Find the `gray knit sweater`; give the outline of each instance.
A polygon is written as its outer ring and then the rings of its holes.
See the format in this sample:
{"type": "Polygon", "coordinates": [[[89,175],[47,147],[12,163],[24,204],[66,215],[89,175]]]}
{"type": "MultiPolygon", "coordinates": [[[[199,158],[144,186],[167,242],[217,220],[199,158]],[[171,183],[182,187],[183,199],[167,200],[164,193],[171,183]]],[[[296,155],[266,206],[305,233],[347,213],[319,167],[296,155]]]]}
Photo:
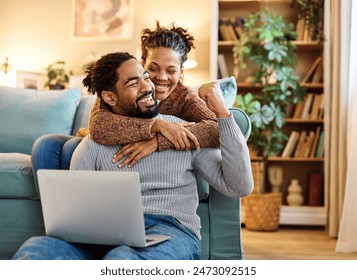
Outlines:
{"type": "MultiPolygon", "coordinates": [[[[202,148],[198,150],[184,151],[169,150],[153,153],[142,159],[131,168],[125,167],[119,170],[118,163],[112,164],[113,155],[121,146],[104,146],[93,141],[89,135],[83,139],[73,154],[70,169],[77,170],[137,171],[140,175],[143,209],[144,213],[167,215],[173,216],[190,229],[200,238],[200,220],[196,212],[198,204],[198,197],[194,171],[220,192],[230,197],[237,198],[248,195],[252,191],[253,183],[249,154],[245,139],[235,122],[233,116],[230,117],[218,119],[220,138],[220,148],[202,148]]],[[[174,116],[159,115],[158,118],[173,122],[183,122],[174,116]]]]}

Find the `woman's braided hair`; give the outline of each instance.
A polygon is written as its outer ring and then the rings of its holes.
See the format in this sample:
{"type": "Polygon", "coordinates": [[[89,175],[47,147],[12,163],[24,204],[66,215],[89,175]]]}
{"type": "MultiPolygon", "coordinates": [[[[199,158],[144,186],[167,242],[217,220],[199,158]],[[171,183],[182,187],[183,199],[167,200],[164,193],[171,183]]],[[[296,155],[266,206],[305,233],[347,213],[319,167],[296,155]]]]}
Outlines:
{"type": "Polygon", "coordinates": [[[160,25],[159,21],[156,21],[157,25],[155,30],[151,30],[147,28],[142,31],[141,41],[142,51],[142,63],[145,65],[149,49],[160,47],[170,48],[180,54],[181,58],[181,68],[183,63],[187,60],[187,54],[192,50],[190,49],[195,48],[193,41],[194,41],[194,37],[189,34],[186,29],[180,27],[176,27],[174,23],[171,24],[169,28],[164,27],[160,25]]]}

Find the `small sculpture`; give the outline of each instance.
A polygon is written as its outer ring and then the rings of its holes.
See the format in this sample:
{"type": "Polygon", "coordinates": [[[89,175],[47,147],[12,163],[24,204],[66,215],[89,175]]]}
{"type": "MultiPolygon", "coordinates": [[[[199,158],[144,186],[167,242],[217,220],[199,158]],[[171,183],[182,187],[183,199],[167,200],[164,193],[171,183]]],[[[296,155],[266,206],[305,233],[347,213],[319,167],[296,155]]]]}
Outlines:
{"type": "Polygon", "coordinates": [[[274,166],[269,166],[268,171],[268,176],[269,182],[272,187],[272,192],[278,192],[282,191],[280,190],[283,180],[283,169],[281,166],[277,166],[273,165],[274,166]]]}

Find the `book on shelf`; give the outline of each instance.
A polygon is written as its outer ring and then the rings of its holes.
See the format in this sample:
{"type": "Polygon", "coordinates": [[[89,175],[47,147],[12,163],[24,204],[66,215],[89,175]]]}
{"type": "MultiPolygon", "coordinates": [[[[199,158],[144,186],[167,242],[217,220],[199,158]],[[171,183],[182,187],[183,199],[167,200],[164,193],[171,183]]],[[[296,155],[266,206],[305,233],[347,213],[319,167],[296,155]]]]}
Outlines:
{"type": "Polygon", "coordinates": [[[315,135],[312,145],[309,157],[312,158],[316,157],[315,156],[318,143],[319,138],[320,136],[321,126],[319,126],[316,128],[315,135]]]}
{"type": "Polygon", "coordinates": [[[306,143],[305,141],[304,149],[301,156],[304,158],[308,158],[311,152],[312,147],[315,136],[315,131],[311,130],[306,138],[306,143]]]}
{"type": "Polygon", "coordinates": [[[302,41],[304,39],[304,35],[305,23],[304,18],[300,17],[299,17],[297,21],[296,28],[297,38],[295,38],[299,41],[302,41]]]}
{"type": "Polygon", "coordinates": [[[296,30],[297,36],[296,40],[303,41],[311,41],[311,36],[309,33],[308,26],[306,23],[305,19],[301,17],[300,16],[297,20],[296,26],[296,30]]]}
{"type": "Polygon", "coordinates": [[[321,102],[323,102],[323,93],[319,94],[315,94],[313,100],[311,111],[311,113],[309,119],[314,120],[318,120],[319,112],[321,106],[321,102]]]}
{"type": "Polygon", "coordinates": [[[226,24],[229,34],[230,37],[230,41],[236,41],[238,38],[235,31],[233,24],[234,23],[230,20],[232,19],[226,19],[226,24]]]}
{"type": "Polygon", "coordinates": [[[323,193],[323,174],[318,172],[314,172],[309,175],[308,194],[308,206],[320,206],[322,205],[323,193]]]}
{"type": "Polygon", "coordinates": [[[288,157],[292,157],[293,154],[295,150],[296,145],[299,139],[300,133],[297,131],[292,131],[286,144],[282,153],[281,157],[285,158],[288,157]]]}
{"type": "Polygon", "coordinates": [[[307,26],[306,22],[304,22],[303,35],[302,41],[310,41],[311,39],[311,37],[309,33],[308,24],[307,26]]]}
{"type": "Polygon", "coordinates": [[[294,113],[296,105],[295,103],[294,105],[292,98],[288,101],[286,108],[285,106],[285,114],[286,118],[293,118],[294,113]]]}
{"type": "Polygon", "coordinates": [[[323,158],[324,152],[324,132],[325,131],[321,130],[319,136],[318,142],[315,155],[316,158],[323,158]]]}
{"type": "Polygon", "coordinates": [[[309,133],[306,131],[301,131],[300,134],[298,142],[295,149],[293,157],[300,158],[308,158],[310,155],[312,147],[313,142],[315,138],[315,131],[310,130],[309,133]]]}
{"type": "Polygon", "coordinates": [[[252,163],[251,161],[252,174],[253,178],[254,186],[252,193],[259,194],[263,193],[264,191],[264,162],[262,161],[253,161],[252,163]]]}
{"type": "Polygon", "coordinates": [[[236,34],[232,23],[230,19],[226,18],[220,18],[219,21],[219,33],[224,41],[234,41],[238,39],[236,34]]]}
{"type": "Polygon", "coordinates": [[[315,60],[314,62],[308,71],[305,76],[302,80],[301,82],[302,84],[307,83],[312,79],[314,73],[318,67],[322,60],[322,57],[320,56],[318,56],[315,60]]]}
{"type": "Polygon", "coordinates": [[[225,24],[224,19],[220,18],[219,21],[218,25],[219,27],[219,32],[220,38],[218,39],[225,41],[230,41],[230,38],[229,33],[227,29],[225,24]]]}
{"type": "Polygon", "coordinates": [[[231,17],[231,22],[236,34],[237,38],[239,38],[243,35],[244,31],[244,27],[245,21],[243,17],[236,16],[232,18],[231,17]]]}
{"type": "Polygon", "coordinates": [[[301,116],[301,119],[309,119],[309,116],[311,112],[311,105],[313,101],[314,95],[315,94],[309,93],[305,96],[305,97],[303,109],[301,116]]]}
{"type": "Polygon", "coordinates": [[[294,113],[293,114],[293,118],[297,119],[301,119],[302,114],[304,106],[304,100],[303,100],[299,102],[295,105],[294,113]]]}
{"type": "Polygon", "coordinates": [[[322,94],[320,105],[318,109],[317,118],[318,120],[322,120],[324,117],[324,110],[325,102],[324,100],[325,96],[326,95],[322,94]]]}
{"type": "Polygon", "coordinates": [[[305,131],[301,131],[298,142],[296,148],[294,152],[294,157],[302,157],[303,152],[305,147],[304,147],[306,142],[307,132],[305,131]]]}
{"type": "Polygon", "coordinates": [[[316,69],[312,77],[312,81],[310,82],[315,83],[321,83],[323,80],[323,60],[321,60],[316,69]]]}
{"type": "Polygon", "coordinates": [[[224,54],[218,54],[218,68],[221,78],[229,77],[228,69],[227,66],[224,54]]]}

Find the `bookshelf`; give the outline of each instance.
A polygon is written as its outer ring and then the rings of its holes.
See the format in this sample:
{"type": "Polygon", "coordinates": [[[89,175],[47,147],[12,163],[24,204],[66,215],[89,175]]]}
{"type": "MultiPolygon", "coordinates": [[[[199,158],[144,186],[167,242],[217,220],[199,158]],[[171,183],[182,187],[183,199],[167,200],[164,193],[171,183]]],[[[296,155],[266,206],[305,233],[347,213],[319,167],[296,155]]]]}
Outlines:
{"type": "MultiPolygon", "coordinates": [[[[321,200],[317,206],[309,206],[309,185],[311,174],[324,174],[324,160],[323,155],[318,157],[310,151],[307,155],[302,156],[293,149],[290,156],[282,157],[281,155],[271,156],[267,159],[267,167],[275,165],[281,166],[285,172],[281,191],[283,195],[283,205],[281,209],[280,224],[299,225],[312,225],[325,226],[327,219],[327,203],[323,201],[324,191],[320,194],[321,200]],[[303,189],[304,202],[303,206],[288,206],[286,201],[287,189],[292,179],[298,179],[303,189]]],[[[223,39],[220,26],[220,19],[233,19],[239,17],[243,18],[254,11],[258,11],[263,8],[274,14],[281,14],[287,22],[292,22],[298,28],[297,33],[301,33],[301,21],[298,26],[298,12],[297,7],[291,8],[291,0],[221,0],[213,2],[213,15],[218,19],[213,22],[211,37],[211,79],[221,77],[217,61],[219,55],[221,62],[224,57],[226,75],[235,75],[232,49],[235,44],[234,40],[227,37],[223,39]]],[[[310,142],[310,146],[314,141],[314,137],[324,129],[324,122],[323,115],[319,117],[310,117],[315,97],[324,94],[323,71],[323,57],[324,45],[319,41],[313,41],[308,38],[304,34],[298,34],[298,39],[292,42],[296,47],[298,61],[296,70],[296,74],[300,77],[300,83],[306,87],[306,91],[310,97],[310,108],[305,108],[305,117],[293,115],[296,105],[286,117],[286,123],[283,129],[288,136],[294,131],[308,136],[312,130],[310,142]]],[[[248,77],[255,73],[249,72],[249,65],[245,73],[241,73],[237,80],[239,94],[251,92],[257,93],[261,92],[263,86],[259,84],[252,84],[248,77]]],[[[261,167],[258,163],[263,161],[263,157],[251,156],[252,164],[261,167]]],[[[265,182],[268,192],[271,188],[269,182],[265,182]]],[[[299,142],[298,138],[295,148],[299,142]]],[[[260,172],[254,171],[257,175],[260,172]]],[[[235,36],[239,36],[238,31],[235,36]]]]}

